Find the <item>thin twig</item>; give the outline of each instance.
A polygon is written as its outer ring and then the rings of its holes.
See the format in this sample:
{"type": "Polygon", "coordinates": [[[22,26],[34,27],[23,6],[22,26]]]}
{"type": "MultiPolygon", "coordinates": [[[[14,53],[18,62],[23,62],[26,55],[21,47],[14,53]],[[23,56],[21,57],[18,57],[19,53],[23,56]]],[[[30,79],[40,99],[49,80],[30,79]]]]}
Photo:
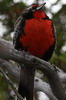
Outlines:
{"type": "Polygon", "coordinates": [[[14,86],[13,83],[5,73],[0,67],[0,71],[3,75],[12,88],[16,95],[18,99],[19,100],[23,100],[23,98],[18,92],[14,86]]]}

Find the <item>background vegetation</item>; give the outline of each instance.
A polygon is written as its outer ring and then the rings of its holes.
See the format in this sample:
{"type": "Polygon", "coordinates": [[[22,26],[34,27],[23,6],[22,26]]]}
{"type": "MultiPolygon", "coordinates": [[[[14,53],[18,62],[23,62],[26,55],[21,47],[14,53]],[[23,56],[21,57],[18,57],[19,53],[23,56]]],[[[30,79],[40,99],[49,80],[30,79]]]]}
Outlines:
{"type": "MultiPolygon", "coordinates": [[[[56,65],[64,71],[66,72],[66,5],[64,4],[61,3],[63,2],[59,2],[62,0],[56,0],[56,2],[52,4],[51,5],[50,10],[47,6],[46,8],[46,12],[47,14],[49,13],[53,16],[52,19],[56,27],[56,35],[57,35],[56,39],[57,39],[55,52],[51,60],[50,61],[56,65]],[[57,6],[58,4],[62,4],[61,5],[60,11],[59,9],[58,11],[54,13],[53,11],[53,7],[57,6]]],[[[19,2],[15,3],[14,0],[0,0],[0,17],[1,15],[0,19],[0,23],[1,21],[2,23],[6,28],[6,30],[3,34],[2,38],[9,40],[13,41],[12,40],[12,36],[14,29],[14,24],[16,19],[20,16],[27,5],[21,0],[21,1],[19,0],[19,2]]],[[[0,75],[0,100],[13,100],[12,93],[11,89],[5,79],[0,75]]],[[[35,1],[39,2],[42,0],[37,0],[35,1]]],[[[58,9],[57,7],[55,8],[58,9]]],[[[27,0],[26,1],[27,3],[27,0]]],[[[49,0],[48,1],[49,3],[49,0]]]]}

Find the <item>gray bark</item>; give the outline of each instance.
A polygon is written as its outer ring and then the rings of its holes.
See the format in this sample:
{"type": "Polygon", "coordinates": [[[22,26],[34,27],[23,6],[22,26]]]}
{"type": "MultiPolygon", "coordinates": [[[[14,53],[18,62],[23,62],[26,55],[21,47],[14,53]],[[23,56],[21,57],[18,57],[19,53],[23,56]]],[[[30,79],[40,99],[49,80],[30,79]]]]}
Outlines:
{"type": "Polygon", "coordinates": [[[15,61],[22,64],[22,63],[25,64],[29,64],[30,66],[34,64],[35,68],[41,70],[44,74],[45,72],[45,74],[47,77],[49,81],[49,83],[52,89],[53,93],[58,99],[59,100],[66,100],[66,97],[64,89],[62,86],[62,84],[58,76],[57,72],[56,72],[54,67],[52,67],[54,66],[50,64],[50,63],[36,57],[24,52],[22,52],[15,50],[11,44],[0,38],[0,58],[1,58],[5,60],[9,60],[7,61],[11,60],[15,61]]]}

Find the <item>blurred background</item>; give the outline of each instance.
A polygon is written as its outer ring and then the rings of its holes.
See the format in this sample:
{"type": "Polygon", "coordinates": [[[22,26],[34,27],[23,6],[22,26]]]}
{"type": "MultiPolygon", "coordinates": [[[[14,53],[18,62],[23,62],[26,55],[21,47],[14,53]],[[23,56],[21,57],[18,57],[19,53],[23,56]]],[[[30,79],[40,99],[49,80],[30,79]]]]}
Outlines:
{"type": "MultiPolygon", "coordinates": [[[[56,48],[53,56],[50,61],[51,62],[58,66],[61,69],[65,72],[66,72],[66,0],[0,0],[0,37],[1,37],[7,40],[12,41],[13,36],[14,32],[14,24],[16,20],[22,13],[25,8],[26,7],[30,6],[32,3],[37,2],[40,4],[44,3],[45,2],[46,2],[45,9],[44,7],[45,11],[50,18],[51,19],[52,19],[56,27],[56,36],[57,34],[56,40],[57,38],[56,44],[56,48]]],[[[13,96],[10,95],[13,95],[13,91],[12,93],[11,88],[3,77],[0,74],[0,100],[14,100],[13,96]]],[[[43,100],[45,99],[40,99],[43,100]]],[[[48,100],[47,98],[46,100],[48,100]]]]}

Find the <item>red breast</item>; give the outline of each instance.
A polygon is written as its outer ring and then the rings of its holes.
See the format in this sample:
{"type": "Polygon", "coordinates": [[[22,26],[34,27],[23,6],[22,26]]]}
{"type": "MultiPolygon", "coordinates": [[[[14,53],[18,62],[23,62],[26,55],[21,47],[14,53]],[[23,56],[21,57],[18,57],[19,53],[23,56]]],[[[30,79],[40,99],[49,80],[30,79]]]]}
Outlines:
{"type": "Polygon", "coordinates": [[[42,57],[47,50],[48,50],[51,45],[53,45],[54,41],[53,31],[52,27],[52,23],[51,20],[38,19],[34,18],[33,19],[27,20],[26,20],[24,28],[24,35],[20,37],[20,41],[21,41],[23,46],[25,49],[26,50],[30,52],[32,54],[39,57],[42,57]]]}

